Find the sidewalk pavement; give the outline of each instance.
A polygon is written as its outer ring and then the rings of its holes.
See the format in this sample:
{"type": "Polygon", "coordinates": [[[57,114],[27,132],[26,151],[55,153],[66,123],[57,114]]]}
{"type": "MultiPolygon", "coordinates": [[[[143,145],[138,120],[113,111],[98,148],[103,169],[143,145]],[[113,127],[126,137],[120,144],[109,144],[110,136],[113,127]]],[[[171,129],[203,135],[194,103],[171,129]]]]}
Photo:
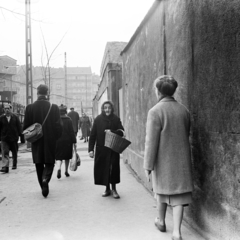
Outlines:
{"type": "MultiPolygon", "coordinates": [[[[127,165],[121,161],[121,183],[116,186],[121,199],[115,199],[111,196],[105,198],[100,195],[105,190],[105,186],[98,186],[94,185],[93,174],[93,159],[88,157],[87,148],[87,143],[78,140],[77,148],[81,159],[81,165],[76,172],[69,171],[71,176],[68,179],[64,174],[64,163],[62,166],[62,179],[56,179],[57,170],[55,167],[50,186],[50,192],[47,198],[43,197],[38,183],[34,164],[32,163],[31,152],[26,149],[26,145],[22,145],[19,151],[18,166],[17,170],[10,170],[8,174],[0,174],[0,239],[7,240],[136,240],[170,240],[172,229],[172,214],[169,208],[166,219],[167,233],[161,233],[154,225],[154,220],[157,214],[155,199],[152,196],[139,182],[127,165]]],[[[184,222],[182,228],[183,240],[204,240],[184,222]]]]}

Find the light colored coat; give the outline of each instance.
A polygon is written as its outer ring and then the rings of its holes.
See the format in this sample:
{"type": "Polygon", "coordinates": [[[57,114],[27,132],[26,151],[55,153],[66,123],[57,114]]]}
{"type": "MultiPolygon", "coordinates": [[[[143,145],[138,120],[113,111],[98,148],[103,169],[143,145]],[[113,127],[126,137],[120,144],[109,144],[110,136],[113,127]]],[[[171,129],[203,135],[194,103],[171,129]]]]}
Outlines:
{"type": "Polygon", "coordinates": [[[168,195],[179,194],[193,191],[190,146],[189,142],[190,124],[190,117],[189,112],[186,107],[179,103],[172,97],[165,97],[151,109],[149,110],[147,119],[144,161],[144,169],[148,170],[152,170],[152,174],[153,190],[155,193],[168,195]]]}

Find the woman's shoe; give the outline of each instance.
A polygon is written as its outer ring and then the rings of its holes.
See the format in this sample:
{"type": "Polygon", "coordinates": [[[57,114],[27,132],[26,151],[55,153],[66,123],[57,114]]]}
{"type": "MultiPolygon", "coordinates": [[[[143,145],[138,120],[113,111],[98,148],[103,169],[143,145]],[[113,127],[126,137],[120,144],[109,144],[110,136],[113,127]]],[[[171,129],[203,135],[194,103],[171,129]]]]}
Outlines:
{"type": "Polygon", "coordinates": [[[112,190],[112,192],[113,198],[117,199],[121,198],[120,197],[116,190],[112,190]]]}
{"type": "Polygon", "coordinates": [[[162,232],[166,232],[166,225],[165,224],[163,225],[160,224],[159,219],[157,216],[155,219],[155,225],[158,229],[158,230],[162,232]]]}
{"type": "Polygon", "coordinates": [[[61,170],[58,170],[57,173],[57,178],[60,179],[61,177],[61,170]]]}
{"type": "Polygon", "coordinates": [[[111,190],[109,189],[110,190],[106,190],[102,195],[102,197],[106,197],[111,195],[111,190]]]}
{"type": "Polygon", "coordinates": [[[66,177],[69,177],[71,175],[67,172],[65,172],[66,177]]]}

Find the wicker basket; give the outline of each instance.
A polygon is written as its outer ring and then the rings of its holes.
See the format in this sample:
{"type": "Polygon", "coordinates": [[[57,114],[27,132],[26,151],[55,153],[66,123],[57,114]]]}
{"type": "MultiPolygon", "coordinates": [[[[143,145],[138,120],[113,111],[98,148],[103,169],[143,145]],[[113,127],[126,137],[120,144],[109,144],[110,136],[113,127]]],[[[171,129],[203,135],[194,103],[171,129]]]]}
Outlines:
{"type": "Polygon", "coordinates": [[[118,153],[121,153],[132,143],[126,139],[125,138],[113,133],[109,131],[107,131],[105,135],[105,146],[109,148],[118,153]]]}

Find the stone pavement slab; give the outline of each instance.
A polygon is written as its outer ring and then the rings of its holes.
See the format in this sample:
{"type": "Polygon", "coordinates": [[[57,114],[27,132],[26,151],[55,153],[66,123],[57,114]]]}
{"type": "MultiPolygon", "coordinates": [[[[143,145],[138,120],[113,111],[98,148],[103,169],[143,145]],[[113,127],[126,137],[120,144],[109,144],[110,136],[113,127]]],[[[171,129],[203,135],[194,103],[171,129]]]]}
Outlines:
{"type": "MultiPolygon", "coordinates": [[[[171,240],[172,224],[172,217],[170,209],[167,214],[167,232],[163,233],[159,232],[154,225],[154,219],[157,213],[155,200],[149,192],[139,182],[127,165],[121,161],[121,183],[116,186],[121,198],[116,200],[112,196],[104,198],[100,196],[105,189],[105,186],[98,186],[94,185],[93,176],[93,159],[89,158],[88,156],[86,143],[78,142],[77,148],[82,161],[80,166],[76,172],[69,171],[70,177],[66,178],[64,174],[64,163],[62,166],[62,179],[56,179],[57,169],[55,168],[50,185],[50,192],[48,197],[44,198],[41,194],[30,152],[23,148],[19,152],[19,162],[17,170],[10,170],[9,174],[0,174],[0,239],[7,240],[80,240],[78,239],[88,240],[171,240]]],[[[202,240],[204,239],[195,232],[184,223],[182,230],[183,240],[202,240]]]]}

